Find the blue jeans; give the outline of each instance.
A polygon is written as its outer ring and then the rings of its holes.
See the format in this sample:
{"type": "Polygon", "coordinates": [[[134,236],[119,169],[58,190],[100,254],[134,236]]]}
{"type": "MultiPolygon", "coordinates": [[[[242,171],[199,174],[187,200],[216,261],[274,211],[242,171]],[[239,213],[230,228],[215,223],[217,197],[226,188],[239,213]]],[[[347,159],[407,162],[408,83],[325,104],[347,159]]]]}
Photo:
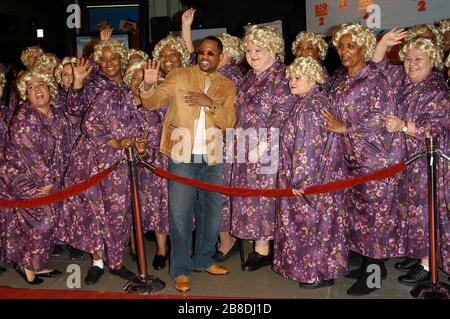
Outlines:
{"type": "MultiPolygon", "coordinates": [[[[169,180],[168,187],[170,239],[171,244],[170,257],[170,275],[174,279],[182,275],[191,276],[194,270],[203,270],[209,268],[213,263],[212,255],[215,253],[215,245],[218,239],[222,205],[222,195],[219,193],[206,191],[176,182],[169,180]],[[192,239],[192,231],[193,219],[194,213],[196,231],[194,251],[192,258],[188,255],[192,239]]],[[[169,171],[177,175],[195,179],[214,184],[222,185],[222,164],[218,164],[210,166],[203,160],[198,163],[194,162],[194,156],[192,156],[191,163],[176,163],[169,158],[169,171]]]]}

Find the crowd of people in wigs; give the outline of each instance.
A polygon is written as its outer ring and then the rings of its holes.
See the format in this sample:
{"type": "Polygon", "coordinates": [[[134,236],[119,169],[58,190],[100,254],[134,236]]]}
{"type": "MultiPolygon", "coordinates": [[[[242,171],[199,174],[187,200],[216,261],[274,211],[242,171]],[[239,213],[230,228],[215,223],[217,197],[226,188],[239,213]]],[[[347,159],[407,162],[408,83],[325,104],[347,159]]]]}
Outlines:
{"type": "MultiPolygon", "coordinates": [[[[395,28],[384,33],[377,42],[375,32],[358,22],[341,24],[327,43],[324,35],[310,31],[300,31],[291,46],[295,60],[285,65],[285,45],[282,35],[269,27],[251,26],[242,38],[225,33],[207,37],[194,46],[191,29],[196,9],[188,9],[182,16],[182,36],[167,36],[157,43],[151,53],[125,48],[120,42],[111,39],[112,28],[103,29],[91,55],[85,58],[65,57],[61,59],[37,46],[25,48],[20,56],[24,69],[17,73],[0,66],[0,198],[13,200],[42,197],[83,181],[113,165],[124,157],[124,149],[131,147],[145,161],[175,174],[214,184],[250,188],[291,188],[295,196],[278,198],[229,196],[196,188],[159,177],[146,170],[139,170],[139,186],[144,231],[154,234],[156,248],[151,267],[159,271],[167,268],[177,290],[184,293],[192,288],[192,272],[201,271],[215,275],[228,275],[227,261],[239,251],[239,240],[252,240],[254,247],[242,265],[242,271],[251,272],[269,266],[280,276],[297,282],[302,290],[328,287],[343,276],[355,280],[346,292],[350,295],[367,295],[376,289],[367,285],[371,265],[380,266],[382,281],[387,277],[386,259],[401,257],[394,268],[405,273],[398,278],[399,284],[414,286],[430,280],[427,178],[426,157],[418,159],[397,175],[329,193],[303,195],[307,187],[365,175],[401,162],[424,150],[426,137],[437,138],[444,153],[450,154],[450,105],[448,80],[450,72],[450,19],[403,29],[395,28]],[[230,151],[211,131],[223,138],[228,129],[263,130],[269,134],[251,141],[251,136],[233,137],[238,144],[247,146],[243,162],[235,150],[230,151]],[[331,46],[335,49],[341,62],[332,73],[323,64],[331,46]],[[390,63],[386,55],[393,46],[399,46],[399,64],[390,63]],[[274,169],[268,169],[267,153],[278,153],[274,169]]],[[[110,273],[126,280],[136,279],[136,273],[124,266],[128,253],[134,254],[133,225],[127,166],[123,165],[98,184],[83,192],[59,202],[36,208],[0,208],[0,274],[11,267],[31,286],[63,274],[47,265],[57,249],[66,244],[72,260],[91,257],[92,264],[84,278],[85,285],[96,285],[108,266],[110,273]]],[[[450,163],[440,160],[438,168],[438,268],[450,275],[450,163]]]]}

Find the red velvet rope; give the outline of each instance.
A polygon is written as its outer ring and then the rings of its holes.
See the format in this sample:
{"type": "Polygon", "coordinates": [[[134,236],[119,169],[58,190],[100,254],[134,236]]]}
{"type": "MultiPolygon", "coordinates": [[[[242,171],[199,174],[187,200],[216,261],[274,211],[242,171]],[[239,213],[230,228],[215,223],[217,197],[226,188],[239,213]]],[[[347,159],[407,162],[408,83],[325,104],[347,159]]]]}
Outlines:
{"type": "MultiPolygon", "coordinates": [[[[225,186],[212,184],[189,178],[176,175],[160,168],[156,167],[153,171],[158,176],[205,190],[223,193],[224,195],[247,197],[251,196],[276,197],[287,197],[294,196],[291,188],[287,189],[256,189],[225,186]]],[[[92,176],[87,180],[46,196],[37,198],[16,200],[8,200],[0,199],[0,208],[31,208],[48,205],[58,201],[60,201],[78,194],[88,189],[97,184],[107,177],[114,168],[111,167],[92,176]]],[[[364,176],[308,187],[304,191],[305,195],[324,193],[346,188],[365,183],[369,181],[380,180],[393,176],[407,167],[403,162],[394,165],[388,168],[382,169],[364,176]]]]}
{"type": "Polygon", "coordinates": [[[99,183],[109,175],[114,168],[111,167],[92,176],[86,180],[77,184],[71,186],[62,190],[55,192],[43,197],[29,199],[13,200],[8,200],[0,199],[0,207],[5,208],[32,208],[41,206],[45,206],[53,203],[70,197],[78,194],[86,190],[99,183]]]}
{"type": "MultiPolygon", "coordinates": [[[[266,189],[268,190],[258,189],[244,188],[225,186],[212,184],[185,177],[179,176],[155,166],[153,172],[158,176],[198,188],[210,191],[219,192],[226,195],[246,197],[253,196],[276,197],[284,197],[295,196],[292,192],[292,188],[286,189],[266,189]]],[[[346,188],[365,183],[369,181],[381,180],[393,176],[399,172],[406,168],[406,164],[402,162],[387,168],[376,171],[367,175],[319,185],[315,185],[307,188],[303,191],[305,195],[309,195],[330,192],[346,188]]]]}

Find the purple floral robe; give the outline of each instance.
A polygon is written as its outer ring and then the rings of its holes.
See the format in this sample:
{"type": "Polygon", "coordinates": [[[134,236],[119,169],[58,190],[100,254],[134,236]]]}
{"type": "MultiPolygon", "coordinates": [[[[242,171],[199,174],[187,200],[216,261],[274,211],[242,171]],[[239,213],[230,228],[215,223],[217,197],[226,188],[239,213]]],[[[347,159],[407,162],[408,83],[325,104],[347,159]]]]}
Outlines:
{"type": "MultiPolygon", "coordinates": [[[[340,277],[348,273],[348,213],[345,207],[344,190],[317,195],[279,198],[277,209],[277,220],[275,229],[273,270],[286,278],[302,282],[309,282],[340,277]]],[[[329,102],[327,97],[317,86],[299,100],[282,129],[281,140],[280,165],[278,175],[278,188],[292,188],[303,189],[313,185],[326,183],[346,178],[346,166],[343,158],[342,147],[342,136],[327,131],[323,128],[325,124],[321,116],[322,111],[329,108],[329,102]]]]}
{"type": "MultiPolygon", "coordinates": [[[[450,274],[450,163],[443,158],[441,158],[438,163],[438,169],[437,173],[438,177],[438,198],[439,220],[439,229],[438,229],[440,241],[439,243],[441,263],[442,270],[449,274],[450,274]]],[[[440,102],[445,105],[441,109],[447,110],[446,125],[443,126],[439,139],[439,145],[443,152],[448,156],[450,156],[450,97],[440,102]]]]}
{"type": "MultiPolygon", "coordinates": [[[[66,169],[71,146],[76,135],[76,129],[62,110],[52,107],[53,118],[48,118],[26,101],[21,107],[11,124],[6,144],[5,155],[5,161],[0,169],[1,180],[8,186],[9,199],[21,199],[39,197],[37,193],[38,189],[48,185],[53,184],[52,192],[58,191],[61,187],[63,174],[66,169]]],[[[2,245],[4,249],[2,259],[34,271],[41,271],[46,268],[55,238],[55,233],[61,202],[46,206],[29,209],[6,209],[2,211],[2,224],[0,228],[3,232],[2,245]]]]}
{"type": "MultiPolygon", "coordinates": [[[[413,156],[426,148],[425,142],[426,132],[433,132],[435,137],[439,137],[443,130],[437,130],[438,127],[442,128],[448,120],[448,110],[442,109],[449,106],[438,102],[446,98],[448,94],[448,89],[444,81],[437,73],[433,73],[420,83],[413,84],[407,80],[398,97],[399,111],[398,116],[403,119],[416,122],[416,138],[405,136],[407,157],[413,156]]],[[[428,236],[428,205],[427,182],[427,160],[425,156],[409,166],[403,180],[401,181],[398,202],[399,213],[404,219],[403,233],[406,248],[405,255],[410,257],[421,258],[429,255],[428,236]]]]}
{"type": "MultiPolygon", "coordinates": [[[[236,87],[236,91],[238,91],[243,81],[244,76],[240,67],[233,59],[231,62],[225,65],[219,72],[234,83],[236,87]]],[[[223,232],[231,232],[231,200],[230,196],[222,195],[223,201],[221,218],[220,231],[223,232]]],[[[224,162],[222,167],[223,175],[223,184],[226,185],[231,186],[231,181],[232,163],[227,163],[225,159],[226,157],[226,144],[224,150],[224,162]]]]}
{"type": "MultiPolygon", "coordinates": [[[[404,157],[408,158],[426,149],[425,138],[427,133],[438,139],[439,146],[444,150],[448,145],[448,129],[450,106],[448,99],[448,88],[442,74],[434,71],[420,83],[410,83],[402,65],[390,65],[385,59],[376,66],[387,75],[392,91],[396,92],[396,98],[399,110],[396,114],[399,118],[416,122],[416,137],[402,136],[406,143],[406,153],[404,157]]],[[[405,248],[404,255],[414,258],[421,258],[429,256],[429,242],[427,176],[427,159],[425,155],[421,159],[411,164],[402,176],[396,198],[396,206],[397,212],[402,222],[402,239],[405,248]]],[[[438,201],[440,217],[440,256],[442,268],[450,273],[450,206],[446,206],[449,201],[449,182],[442,177],[448,176],[448,162],[442,159],[438,165],[438,201]]]]}
{"type": "MultiPolygon", "coordinates": [[[[168,189],[167,180],[143,169],[140,169],[139,180],[140,185],[143,221],[143,229],[150,231],[157,231],[158,233],[168,235],[169,231],[168,198],[168,189]]],[[[168,158],[159,151],[159,147],[162,129],[164,115],[167,107],[158,110],[150,111],[140,107],[140,111],[144,118],[148,127],[147,132],[147,138],[149,142],[149,151],[146,161],[153,165],[167,170],[168,164],[168,158]]]]}
{"type": "MultiPolygon", "coordinates": [[[[249,129],[256,129],[258,134],[260,128],[267,131],[267,143],[278,155],[278,138],[272,142],[273,132],[277,132],[291,111],[295,97],[290,94],[288,82],[285,76],[285,65],[277,59],[271,67],[256,77],[255,70],[250,70],[246,75],[237,97],[237,117],[238,121],[236,127],[244,130],[249,129]]],[[[275,213],[275,198],[263,197],[232,197],[231,202],[232,211],[231,226],[231,234],[239,238],[258,240],[272,240],[274,235],[275,213]]],[[[238,163],[239,159],[235,160],[232,170],[232,186],[239,187],[259,188],[263,189],[276,187],[276,173],[278,162],[266,163],[257,162],[252,164],[248,160],[248,145],[245,154],[245,162],[238,163]]],[[[235,148],[242,147],[242,143],[237,142],[235,148]]]]}
{"type": "MultiPolygon", "coordinates": [[[[129,178],[127,165],[122,165],[99,184],[65,202],[59,227],[59,238],[76,248],[92,254],[96,252],[108,265],[112,269],[119,269],[123,264],[129,239],[132,220],[129,178]]],[[[66,186],[80,182],[116,163],[124,157],[124,152],[109,146],[105,143],[113,138],[117,139],[145,137],[147,133],[144,119],[134,103],[131,91],[123,84],[116,84],[107,77],[104,83],[108,86],[97,95],[86,112],[81,125],[82,133],[71,154],[71,159],[64,181],[66,186]]]]}
{"type": "MultiPolygon", "coordinates": [[[[377,170],[388,167],[404,159],[404,145],[398,145],[398,135],[388,133],[385,129],[385,115],[390,114],[395,114],[395,103],[388,91],[388,81],[372,63],[350,77],[345,73],[336,78],[329,92],[335,115],[341,118],[348,131],[344,139],[344,155],[350,177],[362,176],[377,170]]],[[[347,189],[347,203],[350,219],[350,241],[351,249],[363,255],[374,258],[387,258],[401,255],[403,244],[401,240],[400,221],[393,207],[394,195],[397,190],[399,176],[395,176],[381,181],[373,181],[347,189]]]]}

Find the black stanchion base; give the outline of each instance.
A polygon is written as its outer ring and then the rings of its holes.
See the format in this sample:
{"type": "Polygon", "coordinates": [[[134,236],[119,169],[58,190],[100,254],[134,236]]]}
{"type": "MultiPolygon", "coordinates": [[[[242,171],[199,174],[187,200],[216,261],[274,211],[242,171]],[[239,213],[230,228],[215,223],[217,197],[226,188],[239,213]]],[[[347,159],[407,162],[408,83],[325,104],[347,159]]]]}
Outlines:
{"type": "Polygon", "coordinates": [[[450,299],[450,285],[441,282],[437,282],[436,284],[429,283],[425,283],[417,286],[410,291],[410,294],[414,297],[420,299],[450,299]]]}
{"type": "Polygon", "coordinates": [[[166,283],[160,279],[156,277],[148,274],[145,278],[139,277],[137,279],[131,280],[126,283],[123,288],[126,292],[130,293],[143,294],[150,294],[161,290],[165,288],[166,283]]]}

